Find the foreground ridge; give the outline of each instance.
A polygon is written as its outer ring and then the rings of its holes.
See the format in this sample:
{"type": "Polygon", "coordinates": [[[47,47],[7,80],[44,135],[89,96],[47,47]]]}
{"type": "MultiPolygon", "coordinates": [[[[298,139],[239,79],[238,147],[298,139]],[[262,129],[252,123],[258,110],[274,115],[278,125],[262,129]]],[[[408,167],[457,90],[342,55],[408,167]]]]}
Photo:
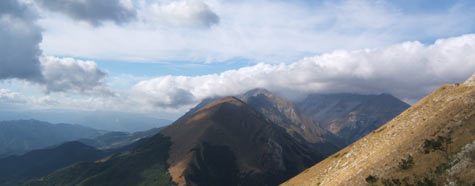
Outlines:
{"type": "Polygon", "coordinates": [[[379,184],[386,185],[406,183],[409,185],[429,183],[440,184],[463,183],[472,184],[475,167],[473,156],[468,156],[475,153],[475,75],[462,84],[450,85],[444,85],[392,120],[370,134],[284,183],[281,185],[354,185],[379,184]]]}

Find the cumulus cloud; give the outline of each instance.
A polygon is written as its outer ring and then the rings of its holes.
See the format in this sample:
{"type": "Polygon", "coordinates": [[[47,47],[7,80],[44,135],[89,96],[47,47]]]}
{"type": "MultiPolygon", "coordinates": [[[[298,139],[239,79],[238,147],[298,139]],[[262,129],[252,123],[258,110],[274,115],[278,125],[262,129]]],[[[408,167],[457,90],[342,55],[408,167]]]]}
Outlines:
{"type": "Polygon", "coordinates": [[[15,78],[36,81],[41,80],[40,64],[38,57],[41,53],[39,45],[42,39],[40,28],[35,24],[36,18],[29,8],[15,0],[1,0],[0,4],[0,80],[3,79],[15,78]]]}
{"type": "Polygon", "coordinates": [[[25,80],[44,87],[45,92],[61,92],[70,91],[82,94],[99,93],[103,94],[108,92],[104,82],[106,74],[100,70],[94,62],[88,61],[75,60],[70,58],[41,57],[42,55],[39,45],[42,40],[41,28],[36,24],[37,16],[30,6],[21,3],[17,0],[6,0],[0,2],[0,80],[13,79],[25,80]]]}
{"type": "Polygon", "coordinates": [[[151,12],[151,19],[156,21],[162,23],[168,24],[174,26],[184,26],[199,27],[203,27],[207,28],[219,23],[220,19],[218,15],[210,9],[208,5],[200,1],[196,0],[177,0],[179,1],[160,2],[147,5],[146,9],[151,12]]]}
{"type": "Polygon", "coordinates": [[[41,59],[42,74],[44,78],[43,85],[46,92],[63,92],[70,91],[82,94],[110,94],[110,93],[105,84],[106,73],[98,68],[97,64],[95,62],[78,60],[71,58],[60,58],[49,56],[43,56],[41,59]]]}
{"type": "Polygon", "coordinates": [[[232,95],[239,94],[253,88],[262,87],[282,94],[291,98],[297,93],[311,93],[318,92],[322,93],[341,92],[368,93],[390,93],[402,99],[412,103],[416,101],[444,83],[462,82],[475,72],[475,35],[471,34],[453,38],[441,39],[430,45],[425,45],[419,42],[406,42],[379,49],[371,49],[348,51],[342,50],[303,59],[291,64],[272,65],[263,63],[235,70],[231,70],[218,74],[213,74],[201,76],[165,76],[139,82],[131,89],[146,98],[149,104],[165,107],[173,105],[175,107],[193,104],[206,97],[232,95]]]}
{"type": "Polygon", "coordinates": [[[136,10],[130,0],[37,0],[42,6],[51,11],[58,12],[68,16],[73,19],[87,22],[92,25],[97,26],[101,25],[104,21],[112,21],[118,24],[126,23],[136,18],[136,10]]]}

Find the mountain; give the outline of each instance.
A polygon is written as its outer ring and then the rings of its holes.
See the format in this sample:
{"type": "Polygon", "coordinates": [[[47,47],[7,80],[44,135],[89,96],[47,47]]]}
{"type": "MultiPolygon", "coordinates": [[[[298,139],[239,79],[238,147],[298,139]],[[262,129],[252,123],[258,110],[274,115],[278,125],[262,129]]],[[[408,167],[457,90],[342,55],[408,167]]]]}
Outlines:
{"type": "Polygon", "coordinates": [[[322,159],[322,155],[310,150],[308,146],[297,141],[282,128],[267,121],[261,114],[245,103],[233,97],[226,97],[209,104],[183,119],[176,122],[151,138],[145,140],[130,151],[114,155],[105,159],[91,163],[79,163],[61,170],[42,178],[31,181],[26,185],[166,185],[176,184],[181,185],[275,185],[291,177],[309,166],[322,159]]]}
{"type": "Polygon", "coordinates": [[[6,120],[33,119],[50,122],[51,123],[72,123],[100,130],[127,132],[135,132],[149,130],[149,129],[163,127],[172,123],[172,121],[153,117],[143,114],[122,112],[88,111],[0,111],[0,120],[6,120]]]}
{"type": "Polygon", "coordinates": [[[78,141],[87,145],[100,149],[111,149],[123,147],[129,145],[138,141],[152,136],[156,134],[164,128],[164,127],[160,128],[156,128],[145,131],[131,133],[123,132],[108,132],[102,135],[96,137],[92,139],[85,138],[77,140],[78,141]]]}
{"type": "Polygon", "coordinates": [[[15,186],[29,179],[44,176],[59,168],[65,167],[80,161],[95,161],[111,153],[109,152],[97,150],[94,148],[83,144],[79,142],[67,142],[60,145],[39,150],[35,150],[19,156],[8,156],[10,157],[0,159],[0,185],[5,186],[12,185],[10,186],[15,186]]]}
{"type": "Polygon", "coordinates": [[[444,85],[395,118],[368,135],[330,157],[308,169],[281,185],[293,185],[389,185],[475,185],[475,162],[475,75],[462,84],[444,85]]]}
{"type": "Polygon", "coordinates": [[[62,143],[67,141],[71,141],[83,138],[92,138],[103,134],[105,132],[85,127],[79,125],[63,124],[52,124],[45,122],[34,120],[15,120],[13,121],[0,121],[0,157],[15,154],[20,154],[35,149],[40,149],[45,147],[62,143]]]}
{"type": "Polygon", "coordinates": [[[315,123],[339,137],[343,139],[346,144],[350,144],[371,132],[398,115],[409,107],[409,105],[389,94],[371,95],[363,95],[355,94],[342,93],[338,94],[313,94],[309,95],[303,100],[295,104],[300,113],[310,118],[315,123]]]}
{"type": "Polygon", "coordinates": [[[304,142],[310,143],[317,150],[327,156],[329,156],[343,147],[342,140],[333,134],[322,128],[307,117],[298,112],[293,103],[283,98],[264,89],[260,88],[251,90],[242,95],[239,96],[240,99],[255,109],[273,123],[283,128],[292,136],[303,143],[304,142]]]}
{"type": "Polygon", "coordinates": [[[307,167],[311,163],[319,160],[323,157],[302,144],[296,141],[281,128],[267,121],[264,116],[240,100],[234,97],[226,97],[209,104],[185,119],[166,128],[161,133],[170,138],[172,143],[168,162],[170,166],[169,171],[174,181],[180,185],[276,185],[286,178],[307,167]]]}

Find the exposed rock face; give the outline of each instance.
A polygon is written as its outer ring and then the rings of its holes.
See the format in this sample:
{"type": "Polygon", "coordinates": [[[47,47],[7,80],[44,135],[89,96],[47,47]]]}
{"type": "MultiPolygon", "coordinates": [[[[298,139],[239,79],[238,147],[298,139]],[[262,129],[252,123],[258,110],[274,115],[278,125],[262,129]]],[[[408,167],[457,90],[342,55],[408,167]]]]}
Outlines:
{"type": "Polygon", "coordinates": [[[473,75],[463,83],[466,85],[469,86],[475,86],[475,74],[473,75]]]}
{"type": "Polygon", "coordinates": [[[374,95],[343,94],[312,94],[302,101],[296,104],[298,110],[304,115],[310,117],[313,122],[318,124],[323,128],[344,139],[346,144],[350,144],[371,132],[396,116],[409,107],[409,105],[388,94],[374,95]]]}
{"type": "Polygon", "coordinates": [[[321,160],[322,156],[313,151],[305,144],[298,142],[281,128],[267,121],[264,116],[237,98],[231,97],[226,97],[203,107],[188,117],[178,121],[161,132],[164,135],[170,137],[172,143],[170,153],[170,157],[168,161],[170,165],[169,171],[174,181],[181,185],[275,185],[303,170],[311,164],[321,160]]]}

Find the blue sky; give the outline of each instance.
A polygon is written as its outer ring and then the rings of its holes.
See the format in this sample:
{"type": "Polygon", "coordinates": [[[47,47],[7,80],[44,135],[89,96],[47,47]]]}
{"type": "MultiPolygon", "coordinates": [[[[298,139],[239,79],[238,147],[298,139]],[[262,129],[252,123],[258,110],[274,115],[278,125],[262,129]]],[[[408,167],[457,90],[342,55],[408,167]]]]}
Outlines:
{"type": "Polygon", "coordinates": [[[475,66],[474,58],[475,2],[468,0],[451,1],[439,0],[412,1],[408,0],[393,1],[385,0],[292,1],[248,0],[239,1],[207,0],[111,0],[106,6],[92,0],[78,1],[40,0],[7,0],[0,3],[0,50],[0,62],[3,68],[0,72],[0,110],[47,110],[52,109],[100,111],[127,111],[154,115],[158,113],[170,119],[178,116],[205,97],[238,94],[255,87],[263,87],[291,99],[298,99],[309,93],[351,92],[367,94],[390,93],[409,103],[414,103],[428,93],[443,84],[463,81],[474,72],[475,66]],[[82,9],[89,9],[89,14],[83,14],[82,9]]]}

